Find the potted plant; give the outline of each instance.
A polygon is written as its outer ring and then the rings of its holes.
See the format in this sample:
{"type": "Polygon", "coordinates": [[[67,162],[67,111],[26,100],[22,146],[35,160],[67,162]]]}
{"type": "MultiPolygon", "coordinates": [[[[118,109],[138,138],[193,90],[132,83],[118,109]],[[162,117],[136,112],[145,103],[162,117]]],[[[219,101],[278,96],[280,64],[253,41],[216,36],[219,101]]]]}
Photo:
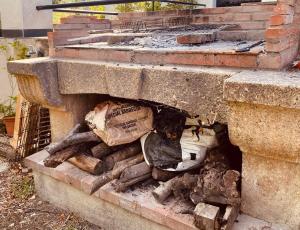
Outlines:
{"type": "Polygon", "coordinates": [[[16,97],[10,97],[8,103],[4,103],[0,104],[0,114],[2,117],[3,122],[5,126],[6,132],[9,137],[12,137],[14,132],[15,115],[15,111],[16,97]]]}

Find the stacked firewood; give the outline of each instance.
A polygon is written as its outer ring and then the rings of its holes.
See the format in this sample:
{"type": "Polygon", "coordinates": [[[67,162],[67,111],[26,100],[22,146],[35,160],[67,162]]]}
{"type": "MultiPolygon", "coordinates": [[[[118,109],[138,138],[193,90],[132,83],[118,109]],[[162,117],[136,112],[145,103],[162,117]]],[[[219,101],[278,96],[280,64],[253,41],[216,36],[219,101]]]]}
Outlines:
{"type": "Polygon", "coordinates": [[[92,190],[92,193],[111,181],[116,192],[125,192],[128,188],[146,181],[158,181],[161,183],[152,193],[155,199],[163,205],[169,197],[173,196],[183,200],[191,201],[195,206],[193,213],[195,221],[195,225],[201,229],[230,229],[230,228],[237,216],[241,200],[239,190],[240,172],[233,169],[226,150],[226,143],[230,142],[222,137],[224,143],[208,151],[205,159],[197,169],[193,168],[187,172],[177,171],[169,171],[149,166],[146,162],[143,154],[141,144],[139,140],[128,144],[113,146],[109,146],[104,142],[92,131],[82,132],[80,125],[76,125],[67,136],[60,141],[47,146],[45,149],[50,155],[44,161],[44,165],[48,167],[55,167],[65,161],[67,161],[85,171],[98,176],[95,184],[92,190]]]}
{"type": "Polygon", "coordinates": [[[94,175],[98,175],[97,185],[94,188],[92,192],[96,191],[99,188],[113,180],[118,179],[117,183],[115,183],[115,189],[119,192],[124,191],[129,187],[142,181],[149,179],[151,176],[151,169],[144,160],[142,152],[141,145],[138,141],[128,144],[110,147],[106,144],[92,131],[84,132],[80,132],[80,125],[76,125],[72,131],[62,140],[56,143],[53,143],[44,149],[50,154],[44,161],[44,165],[48,167],[56,167],[63,162],[67,161],[81,169],[94,175]]]}

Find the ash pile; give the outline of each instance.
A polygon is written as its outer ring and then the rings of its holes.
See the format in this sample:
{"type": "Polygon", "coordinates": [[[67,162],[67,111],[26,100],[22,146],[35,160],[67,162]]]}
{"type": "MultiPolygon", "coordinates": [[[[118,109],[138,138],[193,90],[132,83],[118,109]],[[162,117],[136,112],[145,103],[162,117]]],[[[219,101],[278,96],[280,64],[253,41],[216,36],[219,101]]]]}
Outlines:
{"type": "Polygon", "coordinates": [[[51,144],[44,149],[51,155],[43,161],[46,167],[56,167],[64,161],[68,161],[82,170],[98,176],[97,184],[94,188],[93,192],[108,183],[112,183],[116,192],[125,192],[150,183],[154,185],[152,193],[157,202],[163,204],[173,197],[189,202],[194,206],[190,214],[194,214],[194,224],[200,229],[230,229],[238,214],[241,199],[240,194],[240,165],[236,163],[235,147],[230,144],[226,126],[218,123],[205,124],[196,117],[192,117],[180,110],[162,105],[150,104],[142,102],[105,101],[99,104],[85,116],[86,124],[76,125],[65,138],[58,142],[51,144]]]}

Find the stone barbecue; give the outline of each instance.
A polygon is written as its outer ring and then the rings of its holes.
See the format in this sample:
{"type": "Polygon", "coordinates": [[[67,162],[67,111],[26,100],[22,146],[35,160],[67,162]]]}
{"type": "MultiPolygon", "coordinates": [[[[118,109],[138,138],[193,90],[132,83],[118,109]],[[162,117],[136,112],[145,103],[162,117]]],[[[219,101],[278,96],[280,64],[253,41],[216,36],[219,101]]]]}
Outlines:
{"type": "MultiPolygon", "coordinates": [[[[54,26],[53,32],[49,32],[50,57],[9,62],[8,67],[9,71],[16,76],[20,91],[27,100],[40,104],[50,109],[51,133],[54,142],[61,139],[78,123],[83,122],[85,116],[96,104],[109,98],[115,98],[163,104],[186,112],[191,115],[197,115],[205,123],[211,124],[217,122],[228,125],[230,142],[239,147],[242,153],[241,214],[238,219],[257,218],[261,220],[263,225],[275,229],[300,229],[300,75],[298,71],[289,69],[298,56],[300,13],[300,1],[296,0],[286,1],[278,0],[277,3],[248,3],[241,6],[119,14],[117,20],[98,19],[94,17],[76,16],[62,19],[60,24],[54,26]]],[[[147,188],[139,188],[131,193],[120,194],[113,191],[110,184],[103,186],[91,196],[97,177],[81,171],[69,163],[65,162],[54,169],[45,167],[42,161],[49,155],[45,150],[27,158],[27,164],[34,169],[36,187],[40,195],[51,202],[78,212],[90,221],[111,229],[196,229],[190,215],[185,215],[179,212],[190,207],[186,204],[170,201],[168,207],[156,203],[147,188]]],[[[245,228],[237,223],[232,228],[241,229],[245,228]]]]}

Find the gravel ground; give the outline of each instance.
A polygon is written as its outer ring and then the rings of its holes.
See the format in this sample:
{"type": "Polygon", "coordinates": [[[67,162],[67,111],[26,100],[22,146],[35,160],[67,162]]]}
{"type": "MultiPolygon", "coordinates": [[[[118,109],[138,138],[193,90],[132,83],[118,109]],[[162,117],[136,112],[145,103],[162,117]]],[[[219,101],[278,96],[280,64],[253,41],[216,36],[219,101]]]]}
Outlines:
{"type": "Polygon", "coordinates": [[[22,164],[18,163],[11,163],[0,156],[0,230],[7,230],[13,229],[32,230],[36,229],[51,230],[97,230],[101,228],[91,224],[72,213],[60,209],[53,206],[47,202],[41,201],[34,191],[33,179],[31,174],[28,169],[22,167],[22,164]]]}

